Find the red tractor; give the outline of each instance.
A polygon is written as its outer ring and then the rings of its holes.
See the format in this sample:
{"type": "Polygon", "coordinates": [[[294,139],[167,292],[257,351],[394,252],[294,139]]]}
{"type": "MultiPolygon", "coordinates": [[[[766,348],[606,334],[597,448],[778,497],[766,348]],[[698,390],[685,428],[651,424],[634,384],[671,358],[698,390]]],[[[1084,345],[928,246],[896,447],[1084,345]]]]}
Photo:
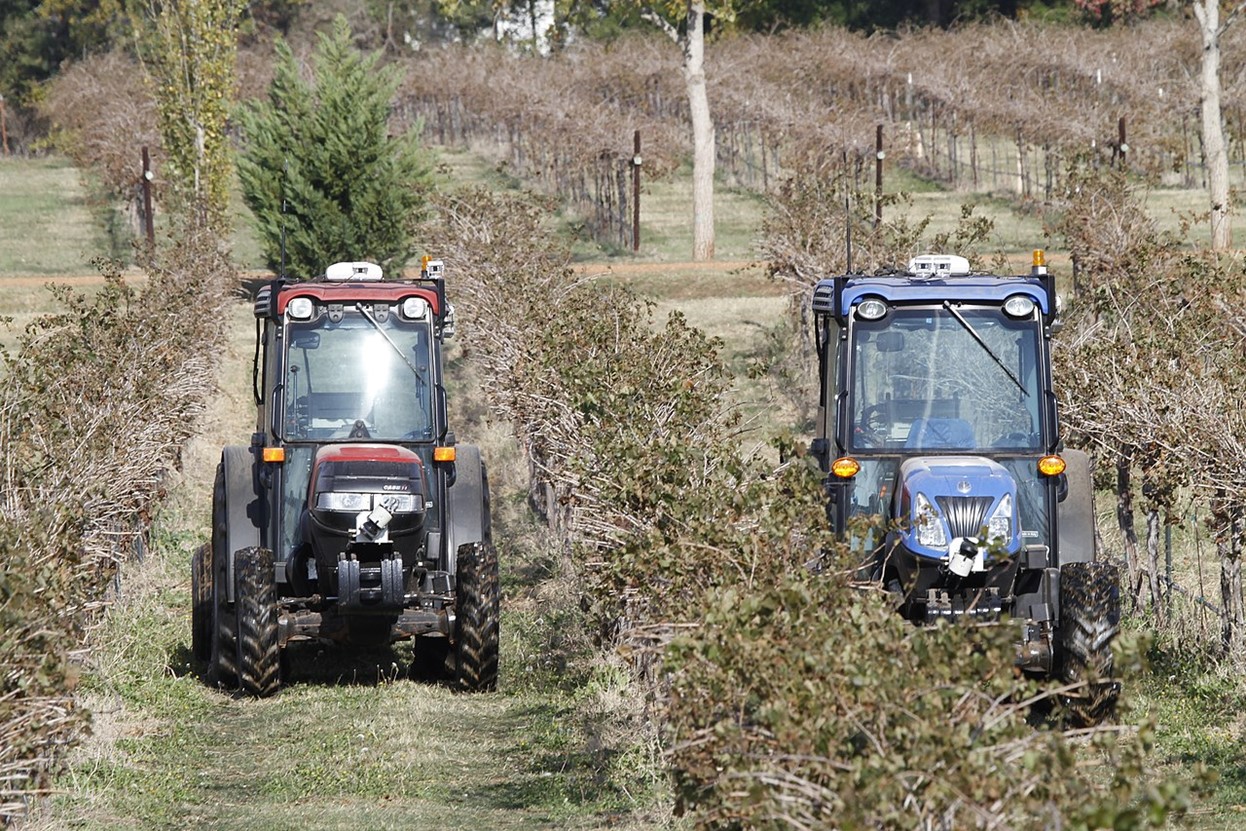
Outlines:
{"type": "Polygon", "coordinates": [[[256,343],[252,382],[259,416],[249,446],[226,446],[216,473],[211,544],[194,553],[192,568],[192,645],[211,682],[261,697],[274,693],[281,682],[283,650],[292,642],[312,640],[367,647],[417,637],[417,655],[448,672],[460,689],[489,691],[497,686],[499,599],[497,556],[492,545],[487,477],[478,447],[457,444],[448,423],[441,357],[443,342],[454,333],[453,307],[446,302],[442,262],[425,258],[419,280],[384,280],[380,267],[370,263],[336,263],[319,279],[295,283],[280,279],[264,285],[255,295],[256,343]]]}

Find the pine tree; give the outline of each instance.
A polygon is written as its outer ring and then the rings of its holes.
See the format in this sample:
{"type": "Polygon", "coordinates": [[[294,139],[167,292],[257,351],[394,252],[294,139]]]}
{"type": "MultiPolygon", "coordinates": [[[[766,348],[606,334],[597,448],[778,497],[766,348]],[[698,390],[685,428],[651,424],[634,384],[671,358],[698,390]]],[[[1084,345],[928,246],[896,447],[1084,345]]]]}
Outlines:
{"type": "Polygon", "coordinates": [[[418,140],[418,128],[396,138],[388,135],[388,113],[399,79],[393,67],[378,67],[379,54],[363,55],[354,46],[349,25],[339,15],[330,34],[322,34],[312,59],[312,79],[305,79],[289,44],[278,41],[276,69],[267,100],[244,107],[238,117],[244,140],[237,165],[245,199],[257,221],[268,267],[281,271],[283,228],[285,236],[285,270],[292,276],[306,278],[321,274],[329,263],[346,260],[377,262],[389,272],[398,272],[411,256],[415,225],[425,214],[430,165],[418,140]]]}

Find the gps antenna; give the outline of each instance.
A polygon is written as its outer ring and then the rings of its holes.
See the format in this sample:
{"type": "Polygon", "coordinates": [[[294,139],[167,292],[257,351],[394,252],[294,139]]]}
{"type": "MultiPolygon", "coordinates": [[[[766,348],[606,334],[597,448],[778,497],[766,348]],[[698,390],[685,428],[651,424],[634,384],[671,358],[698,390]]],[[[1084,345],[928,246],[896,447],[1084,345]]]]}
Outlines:
{"type": "Polygon", "coordinates": [[[278,278],[284,281],[286,277],[286,224],[287,206],[285,192],[286,181],[288,177],[288,158],[283,160],[283,175],[281,181],[281,225],[280,248],[280,269],[278,278]]]}
{"type": "Polygon", "coordinates": [[[846,266],[845,273],[852,274],[852,219],[850,210],[849,195],[845,193],[844,202],[845,208],[846,266]]]}

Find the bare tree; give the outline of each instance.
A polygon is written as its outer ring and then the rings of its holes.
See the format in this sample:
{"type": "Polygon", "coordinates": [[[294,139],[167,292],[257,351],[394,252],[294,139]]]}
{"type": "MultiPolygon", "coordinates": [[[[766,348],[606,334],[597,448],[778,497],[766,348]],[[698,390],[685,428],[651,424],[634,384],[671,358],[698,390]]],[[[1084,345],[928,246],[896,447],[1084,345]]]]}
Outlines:
{"type": "Polygon", "coordinates": [[[714,127],[709,107],[704,68],[704,31],[706,8],[705,0],[687,0],[685,11],[685,27],[682,32],[651,7],[646,7],[642,13],[643,17],[658,26],[680,46],[684,57],[683,70],[692,124],[694,152],[693,180],[693,260],[708,260],[713,258],[715,246],[713,208],[714,179],[716,156],[714,127]]]}
{"type": "Polygon", "coordinates": [[[1220,23],[1220,0],[1193,0],[1192,9],[1199,25],[1202,42],[1201,81],[1200,85],[1202,130],[1204,153],[1208,170],[1208,181],[1211,209],[1211,237],[1213,250],[1227,250],[1231,245],[1230,199],[1227,146],[1224,135],[1221,98],[1220,63],[1220,37],[1246,6],[1243,2],[1234,6],[1220,23]]]}

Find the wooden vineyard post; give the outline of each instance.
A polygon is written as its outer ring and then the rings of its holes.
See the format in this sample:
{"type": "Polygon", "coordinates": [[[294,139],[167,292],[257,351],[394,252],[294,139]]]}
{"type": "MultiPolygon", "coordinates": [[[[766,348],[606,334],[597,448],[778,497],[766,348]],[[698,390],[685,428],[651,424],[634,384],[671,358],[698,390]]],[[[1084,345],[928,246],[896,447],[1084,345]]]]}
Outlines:
{"type": "Polygon", "coordinates": [[[884,124],[878,124],[876,128],[876,152],[875,157],[876,161],[875,190],[875,208],[874,227],[878,228],[882,221],[883,171],[883,163],[885,156],[883,145],[883,136],[884,124]]]}
{"type": "Polygon", "coordinates": [[[634,132],[634,154],[632,160],[633,215],[632,219],[633,241],[633,251],[638,252],[640,244],[640,171],[642,162],[641,151],[641,141],[640,132],[637,128],[634,132]]]}
{"type": "Polygon", "coordinates": [[[142,146],[142,164],[143,170],[141,178],[141,185],[143,200],[143,219],[148,245],[154,247],[155,243],[151,182],[154,177],[151,170],[148,146],[142,146]]]}

